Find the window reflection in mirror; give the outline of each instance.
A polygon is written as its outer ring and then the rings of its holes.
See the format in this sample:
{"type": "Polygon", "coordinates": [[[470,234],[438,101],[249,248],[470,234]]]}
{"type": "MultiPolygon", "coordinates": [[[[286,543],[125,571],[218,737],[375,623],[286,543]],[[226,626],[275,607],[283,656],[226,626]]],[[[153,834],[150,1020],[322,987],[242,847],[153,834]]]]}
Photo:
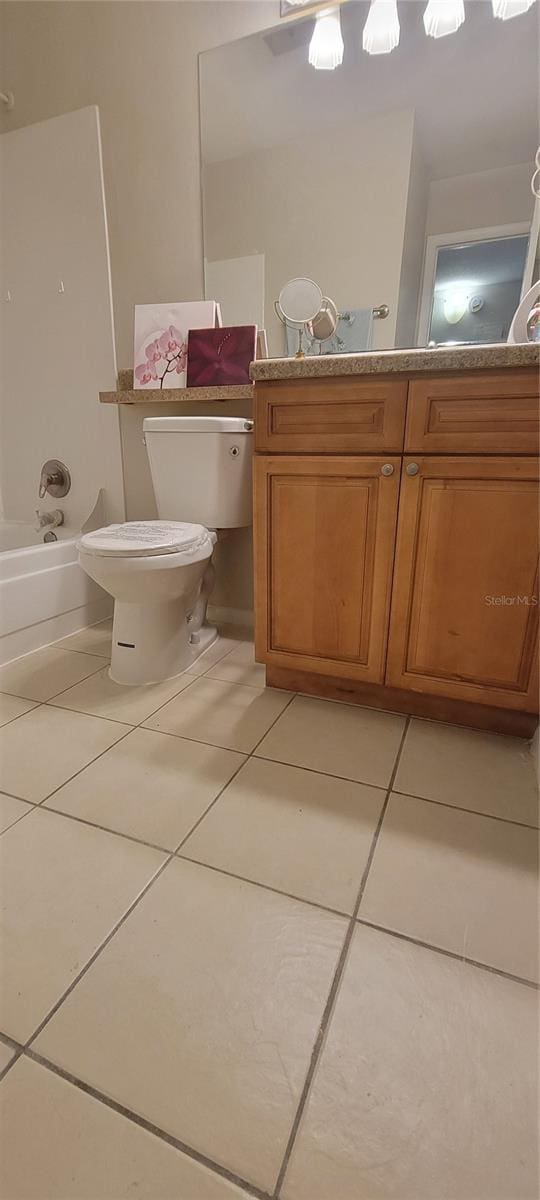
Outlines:
{"type": "Polygon", "coordinates": [[[428,343],[433,344],[493,343],[506,340],[513,316],[519,302],[528,243],[528,234],[520,236],[499,238],[439,247],[437,251],[428,335],[428,343]]]}

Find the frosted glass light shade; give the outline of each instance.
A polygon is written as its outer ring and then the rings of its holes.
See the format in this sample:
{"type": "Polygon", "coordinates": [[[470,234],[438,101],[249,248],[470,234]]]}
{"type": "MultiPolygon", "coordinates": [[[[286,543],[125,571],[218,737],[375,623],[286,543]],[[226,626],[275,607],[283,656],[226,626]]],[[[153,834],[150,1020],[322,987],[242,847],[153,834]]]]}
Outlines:
{"type": "Polygon", "coordinates": [[[506,20],[526,12],[532,7],[534,0],[492,0],[493,12],[495,17],[506,20]]]}
{"type": "Polygon", "coordinates": [[[465,20],[464,0],[430,0],[424,13],[423,20],[426,34],[434,38],[439,38],[455,32],[465,20]]]}
{"type": "Polygon", "coordinates": [[[391,52],[399,43],[400,30],[396,0],[371,0],[371,5],[363,32],[363,49],[371,54],[381,54],[391,52]]]}
{"type": "Polygon", "coordinates": [[[341,30],[339,8],[330,10],[326,9],[317,15],[315,27],[309,47],[309,63],[316,69],[333,70],[343,62],[344,45],[341,30]]]}

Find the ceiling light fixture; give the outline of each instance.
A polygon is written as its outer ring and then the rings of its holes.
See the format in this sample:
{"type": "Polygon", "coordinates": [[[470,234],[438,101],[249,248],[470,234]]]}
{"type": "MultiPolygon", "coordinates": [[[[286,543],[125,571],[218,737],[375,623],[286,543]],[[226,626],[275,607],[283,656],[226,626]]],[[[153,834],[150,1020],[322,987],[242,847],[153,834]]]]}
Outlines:
{"type": "Polygon", "coordinates": [[[363,32],[363,49],[372,55],[390,53],[399,44],[400,30],[396,0],[371,0],[370,8],[363,32]]]}
{"type": "Polygon", "coordinates": [[[464,4],[463,0],[429,0],[423,18],[424,25],[426,34],[434,38],[439,38],[456,32],[464,21],[465,17],[464,4]]]}
{"type": "Polygon", "coordinates": [[[492,0],[492,4],[494,16],[502,20],[506,20],[522,14],[528,11],[532,6],[535,0],[492,0]]]}
{"type": "Polygon", "coordinates": [[[315,27],[309,47],[309,62],[315,69],[324,70],[333,70],[343,62],[344,46],[341,30],[339,8],[325,9],[317,14],[315,27]]]}

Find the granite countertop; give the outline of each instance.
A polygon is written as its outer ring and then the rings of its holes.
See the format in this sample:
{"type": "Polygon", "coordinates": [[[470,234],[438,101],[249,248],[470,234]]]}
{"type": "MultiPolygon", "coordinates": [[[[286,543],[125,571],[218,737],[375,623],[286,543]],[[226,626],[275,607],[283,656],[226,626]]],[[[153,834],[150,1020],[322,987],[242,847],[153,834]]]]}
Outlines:
{"type": "Polygon", "coordinates": [[[538,366],[540,362],[540,345],[531,343],[517,344],[500,343],[494,344],[449,347],[398,349],[353,354],[310,356],[303,359],[289,358],[279,358],[259,360],[251,364],[250,374],[253,381],[277,380],[386,373],[412,373],[428,371],[477,370],[538,366]]]}

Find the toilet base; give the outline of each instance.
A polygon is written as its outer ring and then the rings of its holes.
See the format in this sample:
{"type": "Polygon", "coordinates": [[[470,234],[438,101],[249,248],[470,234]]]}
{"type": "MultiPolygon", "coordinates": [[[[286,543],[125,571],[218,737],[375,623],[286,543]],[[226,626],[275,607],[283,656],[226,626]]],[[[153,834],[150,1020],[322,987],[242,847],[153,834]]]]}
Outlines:
{"type": "Polygon", "coordinates": [[[146,605],[115,601],[114,612],[111,663],[109,673],[110,678],[118,684],[136,686],[160,682],[176,676],[188,669],[205,650],[216,640],[218,633],[214,627],[203,626],[191,635],[183,600],[179,599],[161,604],[146,605]]]}

